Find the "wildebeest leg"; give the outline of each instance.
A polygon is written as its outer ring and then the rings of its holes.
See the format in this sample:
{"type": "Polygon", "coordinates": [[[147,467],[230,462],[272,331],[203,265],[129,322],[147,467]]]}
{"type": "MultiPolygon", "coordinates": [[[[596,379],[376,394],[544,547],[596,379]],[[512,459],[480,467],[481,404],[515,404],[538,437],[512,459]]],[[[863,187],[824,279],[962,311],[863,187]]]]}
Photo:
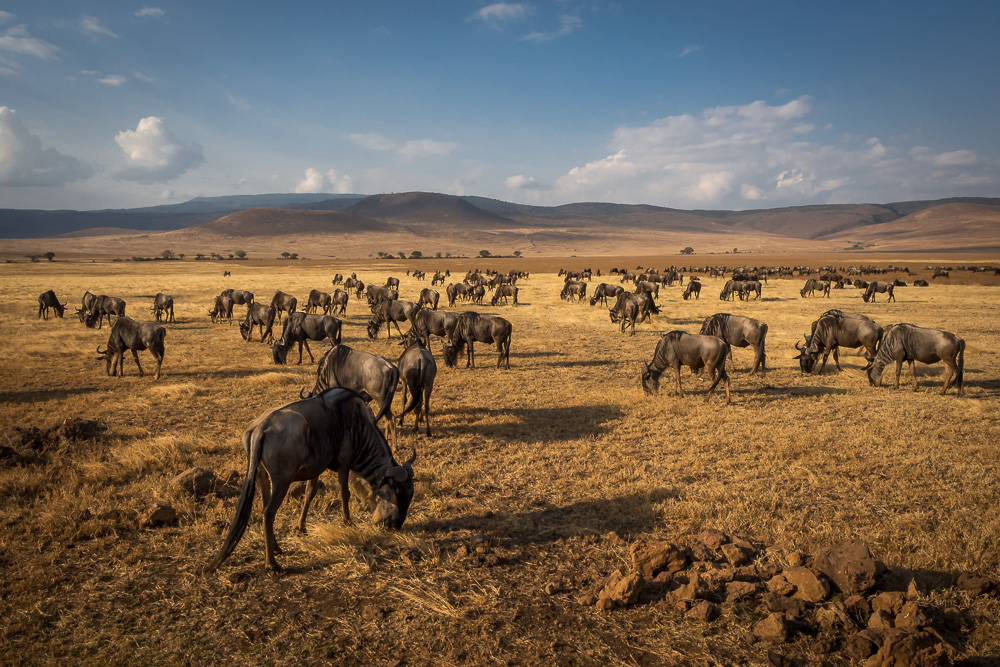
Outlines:
{"type": "MultiPolygon", "coordinates": [[[[311,363],[315,361],[310,349],[308,345],[308,341],[302,341],[305,346],[306,351],[309,355],[311,363]]],[[[301,345],[300,347],[300,362],[301,360],[301,345]]]]}
{"type": "Polygon", "coordinates": [[[913,383],[913,391],[916,392],[918,388],[917,377],[915,371],[915,364],[913,360],[908,360],[909,366],[912,375],[913,383]]]}
{"type": "Polygon", "coordinates": [[[266,568],[274,572],[279,572],[281,568],[275,559],[275,555],[281,553],[274,534],[274,520],[276,513],[288,490],[290,480],[283,477],[272,478],[272,493],[264,509],[263,523],[265,536],[266,561],[266,568]]]}
{"type": "Polygon", "coordinates": [[[318,490],[318,477],[307,481],[307,488],[303,503],[297,528],[299,532],[303,533],[307,532],[305,527],[308,509],[318,490]]]}
{"type": "Polygon", "coordinates": [[[162,355],[158,357],[154,356],[156,363],[156,368],[155,373],[154,380],[158,380],[160,378],[162,362],[164,357],[162,355]]]}
{"type": "Polygon", "coordinates": [[[678,397],[683,397],[681,386],[681,367],[679,363],[676,363],[674,366],[675,377],[676,381],[677,393],[678,397]]]}
{"type": "Polygon", "coordinates": [[[132,352],[134,359],[139,371],[139,376],[143,378],[144,374],[139,361],[138,351],[133,348],[132,352]]]}
{"type": "MultiPolygon", "coordinates": [[[[397,322],[394,320],[390,320],[391,324],[392,324],[396,327],[398,335],[402,338],[402,334],[397,322]]],[[[389,333],[391,338],[391,331],[390,333],[389,328],[387,325],[387,333],[389,333]]]]}
{"type": "Polygon", "coordinates": [[[467,343],[467,368],[475,368],[474,353],[474,344],[472,339],[469,339],[467,343]]]}
{"type": "MultiPolygon", "coordinates": [[[[408,388],[408,382],[404,378],[402,384],[403,397],[403,401],[402,401],[404,408],[399,417],[399,425],[403,426],[404,417],[407,412],[406,407],[408,404],[407,398],[408,388]]],[[[416,423],[414,429],[416,432],[416,423]]]]}
{"type": "Polygon", "coordinates": [[[839,346],[833,348],[833,356],[838,372],[843,371],[839,363],[839,346]]]}
{"type": "Polygon", "coordinates": [[[831,351],[829,348],[824,350],[823,358],[822,359],[821,366],[818,372],[820,374],[822,374],[824,370],[831,351]]]}
{"type": "Polygon", "coordinates": [[[945,395],[952,382],[956,374],[956,367],[946,359],[943,360],[946,366],[946,373],[943,388],[940,394],[945,395]]]}
{"type": "Polygon", "coordinates": [[[350,498],[350,490],[349,486],[350,476],[350,468],[342,465],[338,472],[338,477],[341,490],[342,509],[344,517],[344,521],[345,525],[352,525],[349,506],[350,498]]]}
{"type": "Polygon", "coordinates": [[[423,407],[422,414],[425,425],[425,433],[427,437],[431,437],[431,429],[429,421],[429,411],[430,398],[433,387],[433,382],[425,384],[423,391],[423,407]]]}
{"type": "Polygon", "coordinates": [[[902,367],[903,362],[900,358],[900,360],[896,360],[895,375],[895,384],[894,388],[897,389],[899,388],[900,375],[902,367]]]}

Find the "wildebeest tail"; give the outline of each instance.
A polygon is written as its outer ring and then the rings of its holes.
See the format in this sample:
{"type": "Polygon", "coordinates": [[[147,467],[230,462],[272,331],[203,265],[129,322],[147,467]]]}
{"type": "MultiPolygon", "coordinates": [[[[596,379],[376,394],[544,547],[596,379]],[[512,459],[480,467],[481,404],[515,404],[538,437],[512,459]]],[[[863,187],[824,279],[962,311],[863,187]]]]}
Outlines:
{"type": "Polygon", "coordinates": [[[958,352],[956,356],[956,376],[953,384],[961,390],[964,388],[964,353],[966,345],[964,339],[959,339],[958,344],[958,352]]]}
{"type": "Polygon", "coordinates": [[[759,351],[760,363],[762,368],[766,368],[766,358],[765,345],[768,329],[768,325],[765,323],[761,323],[760,349],[759,351]]]}
{"type": "Polygon", "coordinates": [[[247,471],[236,508],[236,512],[223,545],[218,554],[206,568],[204,572],[211,572],[217,569],[230,555],[242,537],[249,522],[256,488],[256,472],[262,457],[263,441],[267,426],[259,425],[252,431],[247,471]]]}
{"type": "Polygon", "coordinates": [[[379,411],[375,416],[374,421],[377,424],[380,419],[391,409],[391,407],[399,380],[399,370],[394,366],[392,366],[392,376],[390,380],[390,388],[379,411]]]}

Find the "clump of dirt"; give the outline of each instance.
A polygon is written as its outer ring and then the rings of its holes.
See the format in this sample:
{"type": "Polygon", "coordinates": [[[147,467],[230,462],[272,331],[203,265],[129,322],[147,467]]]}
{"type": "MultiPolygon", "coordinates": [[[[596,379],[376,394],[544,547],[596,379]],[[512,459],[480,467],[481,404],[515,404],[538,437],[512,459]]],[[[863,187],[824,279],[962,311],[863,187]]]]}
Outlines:
{"type": "Polygon", "coordinates": [[[0,467],[14,467],[20,465],[45,464],[52,453],[62,454],[82,442],[97,440],[107,428],[98,421],[72,417],[44,429],[37,426],[13,427],[0,430],[0,467]]]}

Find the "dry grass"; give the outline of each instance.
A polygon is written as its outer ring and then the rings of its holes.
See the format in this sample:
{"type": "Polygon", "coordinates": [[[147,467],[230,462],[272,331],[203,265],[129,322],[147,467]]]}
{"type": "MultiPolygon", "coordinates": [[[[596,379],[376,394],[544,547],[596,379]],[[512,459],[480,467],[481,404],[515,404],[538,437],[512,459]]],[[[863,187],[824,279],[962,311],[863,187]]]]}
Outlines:
{"type": "MultiPolygon", "coordinates": [[[[623,338],[602,308],[559,301],[557,267],[636,265],[636,260],[524,260],[517,264],[537,273],[521,285],[520,308],[476,308],[508,317],[514,325],[510,372],[494,369],[495,351],[477,345],[478,370],[440,368],[432,402],[433,439],[400,430],[400,456],[417,447],[417,494],[404,532],[389,535],[366,524],[362,499],[352,508],[359,525],[344,528],[334,476],[310,513],[308,535],[296,534],[297,501],[287,501],[277,520],[285,574],[265,575],[259,508],[236,554],[213,576],[200,571],[220,544],[233,509],[184,497],[169,486],[171,477],[196,464],[221,476],[246,469],[239,435],[261,411],[291,400],[312,381],[313,365],[274,367],[267,346],[241,341],[237,326],[211,325],[206,314],[212,295],[231,285],[268,297],[278,288],[302,297],[313,287],[329,290],[330,275],[355,270],[366,283],[400,276],[404,299],[426,286],[403,275],[413,264],[239,263],[235,277],[223,280],[218,263],[0,265],[0,426],[50,426],[70,415],[99,419],[110,428],[98,441],[56,443],[40,463],[0,470],[0,616],[0,646],[9,662],[135,662],[329,661],[370,664],[552,663],[573,661],[588,664],[763,662],[768,649],[736,638],[760,616],[751,610],[729,607],[713,626],[697,625],[663,602],[607,614],[575,603],[577,596],[596,591],[608,571],[627,562],[631,540],[678,538],[709,527],[806,551],[855,538],[865,539],[879,559],[942,583],[963,569],[996,575],[1000,566],[1000,472],[996,466],[1000,427],[1000,286],[897,288],[898,303],[863,304],[857,290],[834,291],[831,299],[800,299],[800,279],[771,281],[759,302],[722,304],[715,298],[721,281],[706,279],[701,301],[683,302],[677,287],[660,295],[664,315],[623,338]],[[882,323],[905,321],[952,330],[966,339],[966,397],[939,396],[942,366],[919,366],[920,392],[868,387],[857,356],[842,356],[843,371],[805,377],[794,366],[792,345],[822,311],[834,307],[867,313],[882,323]],[[722,311],[751,315],[769,323],[767,379],[745,376],[752,355],[737,348],[732,405],[702,399],[706,381],[684,370],[685,399],[641,394],[636,364],[649,359],[659,334],[674,328],[697,331],[704,317],[722,311]],[[36,321],[35,295],[51,287],[74,308],[84,289],[125,297],[131,313],[146,319],[151,296],[161,289],[175,295],[178,322],[168,326],[163,379],[139,378],[130,358],[123,379],[108,378],[92,352],[109,330],[89,331],[74,319],[36,321]],[[178,509],[176,526],[143,529],[137,517],[162,500],[178,509]]],[[[978,623],[957,644],[964,657],[988,660],[1000,657],[998,602],[939,588],[932,602],[966,606],[978,623]]],[[[345,325],[345,343],[395,359],[400,351],[393,340],[365,338],[366,309],[352,299],[345,325]]],[[[785,651],[815,660],[804,637],[785,651]]],[[[421,265],[421,269],[451,266],[454,276],[475,261],[421,265]]],[[[927,259],[905,258],[901,262],[922,269],[927,259]]],[[[818,266],[829,257],[795,258],[818,266]]]]}

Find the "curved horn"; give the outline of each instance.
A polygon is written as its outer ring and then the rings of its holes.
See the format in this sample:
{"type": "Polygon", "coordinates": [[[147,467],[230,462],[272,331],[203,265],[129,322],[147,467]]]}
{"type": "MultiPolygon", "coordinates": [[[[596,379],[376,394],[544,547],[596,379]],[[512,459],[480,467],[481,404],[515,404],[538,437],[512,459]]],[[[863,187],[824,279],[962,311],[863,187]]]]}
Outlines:
{"type": "Polygon", "coordinates": [[[794,345],[795,349],[801,352],[802,351],[804,350],[804,347],[800,344],[801,343],[797,341],[794,345]]]}
{"type": "Polygon", "coordinates": [[[395,481],[400,483],[405,482],[411,477],[411,471],[407,470],[404,466],[396,466],[389,466],[386,471],[386,477],[390,477],[395,481]]]}
{"type": "Polygon", "coordinates": [[[300,389],[299,396],[301,400],[312,398],[313,394],[311,391],[307,391],[304,387],[300,389]]]}
{"type": "Polygon", "coordinates": [[[406,469],[412,474],[412,465],[417,457],[417,452],[415,448],[413,448],[413,453],[410,458],[405,461],[401,466],[406,469]]]}
{"type": "Polygon", "coordinates": [[[102,355],[106,355],[107,351],[107,347],[103,352],[100,348],[100,344],[99,346],[98,344],[96,350],[98,354],[102,355]]]}

